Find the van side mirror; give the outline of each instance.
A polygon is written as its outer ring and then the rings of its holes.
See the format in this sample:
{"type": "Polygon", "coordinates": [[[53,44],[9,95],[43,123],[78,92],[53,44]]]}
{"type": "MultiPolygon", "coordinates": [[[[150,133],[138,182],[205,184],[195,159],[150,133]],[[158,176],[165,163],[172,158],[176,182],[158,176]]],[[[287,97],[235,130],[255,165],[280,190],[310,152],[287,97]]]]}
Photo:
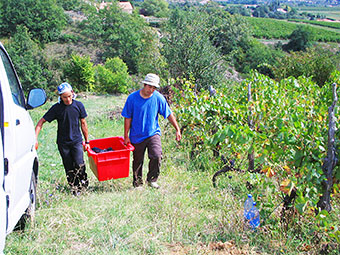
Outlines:
{"type": "Polygon", "coordinates": [[[33,109],[42,105],[46,102],[47,99],[46,94],[44,90],[39,88],[34,89],[30,90],[28,97],[27,104],[26,108],[29,109],[33,109]]]}

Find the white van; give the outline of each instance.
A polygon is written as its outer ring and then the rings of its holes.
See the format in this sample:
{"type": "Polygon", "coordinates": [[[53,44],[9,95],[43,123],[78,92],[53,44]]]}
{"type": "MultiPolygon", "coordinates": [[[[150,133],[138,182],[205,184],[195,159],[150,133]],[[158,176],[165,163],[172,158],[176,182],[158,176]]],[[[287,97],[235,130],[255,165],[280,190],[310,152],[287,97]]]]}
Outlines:
{"type": "Polygon", "coordinates": [[[23,227],[28,219],[33,218],[36,201],[36,189],[38,170],[38,160],[35,148],[35,134],[33,122],[27,110],[40,106],[46,102],[46,95],[43,89],[34,89],[30,91],[27,102],[26,102],[22,88],[15,70],[11,61],[0,41],[0,158],[2,161],[0,164],[0,254],[3,254],[6,235],[13,231],[16,226],[23,227]]]}

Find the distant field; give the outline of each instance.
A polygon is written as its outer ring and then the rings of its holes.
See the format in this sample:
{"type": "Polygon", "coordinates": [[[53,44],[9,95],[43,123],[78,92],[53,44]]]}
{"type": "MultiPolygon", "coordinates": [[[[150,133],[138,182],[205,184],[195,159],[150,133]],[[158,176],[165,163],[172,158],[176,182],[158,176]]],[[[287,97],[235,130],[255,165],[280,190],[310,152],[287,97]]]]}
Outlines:
{"type": "MultiPolygon", "coordinates": [[[[340,7],[304,7],[294,6],[293,8],[297,10],[301,13],[304,12],[305,12],[317,15],[318,14],[326,16],[326,17],[335,20],[339,20],[340,22],[340,7]]],[[[244,6],[244,4],[228,4],[225,6],[244,6]]]]}
{"type": "Polygon", "coordinates": [[[295,23],[291,23],[280,20],[265,18],[246,17],[246,19],[250,24],[252,28],[253,34],[254,36],[258,38],[273,39],[287,39],[291,33],[295,30],[297,26],[295,23]]]}
{"type": "MultiPolygon", "coordinates": [[[[247,17],[246,19],[249,23],[251,25],[254,37],[264,39],[288,39],[291,33],[297,28],[298,24],[294,22],[289,22],[285,20],[280,20],[265,18],[261,18],[247,17]]],[[[340,32],[330,31],[329,32],[328,28],[316,27],[314,25],[304,24],[300,25],[310,26],[316,37],[316,41],[323,42],[340,42],[340,32]]]]}
{"type": "Polygon", "coordinates": [[[305,12],[313,14],[318,14],[326,16],[328,18],[336,20],[340,20],[340,7],[294,7],[300,12],[305,12]]]}
{"type": "Polygon", "coordinates": [[[340,30],[340,22],[332,22],[324,21],[308,20],[292,19],[288,21],[299,22],[304,23],[311,24],[319,26],[327,27],[331,28],[338,29],[340,30]]]}

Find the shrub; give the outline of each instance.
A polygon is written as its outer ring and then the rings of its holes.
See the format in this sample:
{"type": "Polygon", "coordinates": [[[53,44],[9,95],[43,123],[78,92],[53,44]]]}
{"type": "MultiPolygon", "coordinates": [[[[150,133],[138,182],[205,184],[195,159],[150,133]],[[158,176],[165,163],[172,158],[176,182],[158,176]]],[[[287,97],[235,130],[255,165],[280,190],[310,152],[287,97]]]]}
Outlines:
{"type": "Polygon", "coordinates": [[[105,65],[96,65],[96,90],[100,92],[115,93],[128,93],[128,88],[131,83],[131,79],[128,73],[128,68],[126,64],[118,57],[113,58],[106,59],[105,65]]]}
{"type": "Polygon", "coordinates": [[[274,77],[272,69],[272,66],[276,65],[277,59],[282,57],[283,53],[282,51],[274,49],[259,42],[253,39],[244,49],[238,51],[238,52],[234,57],[234,63],[237,71],[244,73],[248,73],[254,69],[261,73],[266,75],[272,78],[274,77]]]}
{"type": "Polygon", "coordinates": [[[71,55],[71,58],[69,62],[65,65],[64,69],[64,73],[66,80],[68,80],[72,86],[75,90],[84,91],[91,91],[94,89],[95,77],[95,71],[93,67],[93,65],[90,59],[90,57],[83,57],[79,55],[71,55]]]}
{"type": "Polygon", "coordinates": [[[315,38],[313,32],[309,27],[305,26],[298,26],[298,28],[292,32],[292,33],[289,38],[290,40],[287,44],[283,45],[283,49],[287,51],[306,51],[306,49],[310,47],[315,38]]]}
{"type": "Polygon", "coordinates": [[[312,78],[319,86],[323,86],[329,79],[333,71],[339,68],[340,62],[339,54],[335,54],[328,50],[320,48],[314,49],[309,49],[305,52],[294,52],[282,58],[278,59],[278,64],[274,68],[274,75],[276,79],[280,80],[291,76],[296,77],[303,76],[308,77],[312,76],[312,78]]]}

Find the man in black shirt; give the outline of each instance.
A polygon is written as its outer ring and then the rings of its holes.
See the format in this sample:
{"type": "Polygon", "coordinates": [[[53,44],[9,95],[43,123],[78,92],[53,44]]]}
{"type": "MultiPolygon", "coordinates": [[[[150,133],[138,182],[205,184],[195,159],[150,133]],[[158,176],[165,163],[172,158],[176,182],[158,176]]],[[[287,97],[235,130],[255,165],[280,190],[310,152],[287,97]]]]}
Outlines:
{"type": "Polygon", "coordinates": [[[87,114],[84,106],[81,102],[74,99],[75,95],[71,86],[67,83],[63,83],[58,86],[58,92],[60,96],[58,103],[54,104],[38,122],[35,129],[36,137],[36,149],[38,146],[38,136],[43,125],[46,121],[50,122],[56,119],[58,123],[57,140],[58,149],[61,155],[67,178],[67,180],[71,188],[74,195],[79,195],[81,191],[87,188],[88,184],[87,175],[85,169],[85,165],[83,155],[82,136],[80,132],[80,127],[85,140],[85,150],[89,145],[88,132],[86,120],[87,114]]]}

